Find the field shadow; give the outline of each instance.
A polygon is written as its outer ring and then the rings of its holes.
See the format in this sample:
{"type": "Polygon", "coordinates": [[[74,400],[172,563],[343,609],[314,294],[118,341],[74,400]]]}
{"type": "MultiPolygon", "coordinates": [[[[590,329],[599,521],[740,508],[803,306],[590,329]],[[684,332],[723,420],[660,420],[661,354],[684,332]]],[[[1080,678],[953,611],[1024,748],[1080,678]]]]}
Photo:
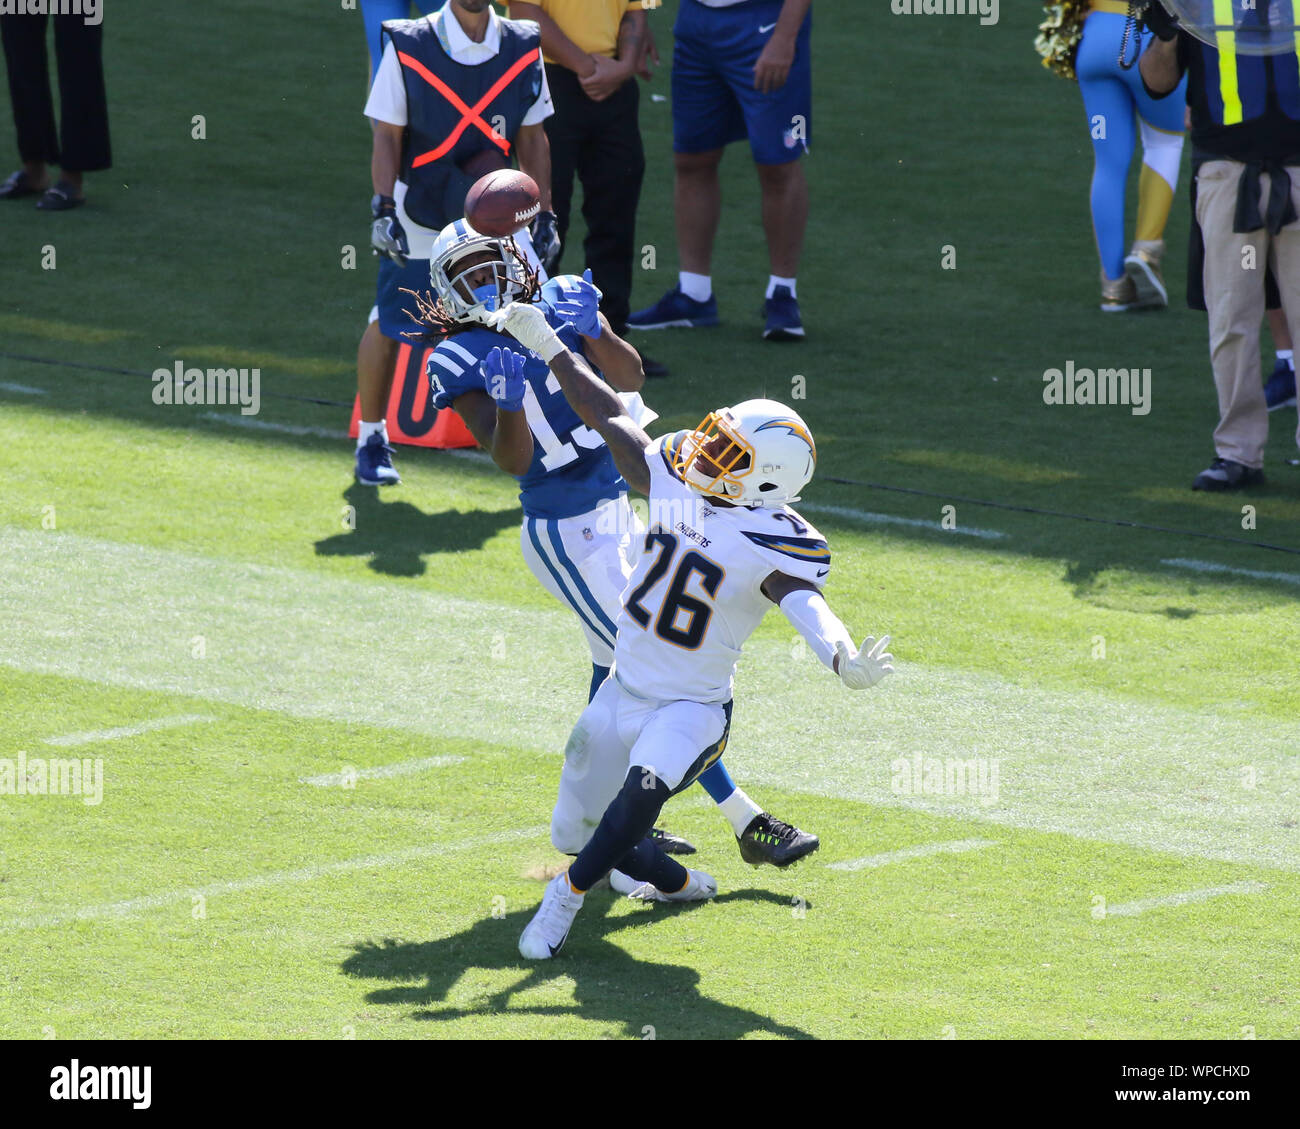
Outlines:
{"type": "MultiPolygon", "coordinates": [[[[551,961],[529,962],[520,957],[516,942],[537,906],[482,920],[457,934],[436,941],[406,942],[393,939],[358,943],[340,967],[345,975],[360,979],[408,982],[366,993],[367,1004],[414,1008],[409,1018],[431,1022],[509,1014],[570,1016],[621,1024],[623,1038],[736,1039],[755,1031],[795,1040],[815,1037],[800,1028],[778,1023],[756,1011],[719,1002],[700,992],[700,972],[688,967],[635,959],[609,939],[621,930],[649,928],[669,914],[691,913],[705,904],[663,905],[615,917],[608,912],[620,898],[605,890],[590,895],[562,953],[551,961]],[[463,975],[471,970],[524,972],[523,978],[478,1000],[472,1007],[432,1007],[444,1000],[463,975]],[[522,994],[559,978],[573,983],[574,1004],[519,1005],[511,1003],[522,994]]],[[[788,910],[789,898],[766,891],[745,889],[718,896],[714,901],[771,901],[788,910]]]]}
{"type": "Polygon", "coordinates": [[[368,567],[375,572],[396,577],[417,577],[426,573],[426,555],[477,550],[502,529],[517,525],[520,519],[518,509],[488,511],[478,510],[464,512],[450,509],[427,513],[407,501],[386,501],[379,488],[366,487],[354,482],[342,494],[355,516],[354,528],[317,541],[315,547],[317,555],[369,557],[368,567]]]}

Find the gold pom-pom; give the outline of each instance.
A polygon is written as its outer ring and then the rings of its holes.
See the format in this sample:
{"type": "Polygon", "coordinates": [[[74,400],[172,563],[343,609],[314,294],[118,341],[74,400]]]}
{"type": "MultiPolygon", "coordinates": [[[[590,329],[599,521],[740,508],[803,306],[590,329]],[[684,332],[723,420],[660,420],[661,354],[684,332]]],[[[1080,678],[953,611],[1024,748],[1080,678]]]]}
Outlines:
{"type": "Polygon", "coordinates": [[[1042,58],[1042,65],[1064,78],[1073,80],[1077,79],[1074,63],[1083,33],[1083,27],[1090,8],[1089,0],[1061,0],[1061,2],[1045,4],[1046,17],[1039,26],[1039,33],[1035,41],[1035,49],[1042,58]]]}

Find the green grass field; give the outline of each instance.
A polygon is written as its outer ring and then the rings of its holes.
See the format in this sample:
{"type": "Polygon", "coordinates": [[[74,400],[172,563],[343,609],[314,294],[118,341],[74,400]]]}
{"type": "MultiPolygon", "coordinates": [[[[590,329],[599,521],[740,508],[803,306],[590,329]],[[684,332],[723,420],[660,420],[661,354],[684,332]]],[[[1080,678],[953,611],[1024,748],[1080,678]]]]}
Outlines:
{"type": "MultiPolygon", "coordinates": [[[[748,154],[731,152],[715,276],[724,325],[645,341],[673,374],[646,389],[664,432],[750,394],[789,398],[797,376],[822,458],[803,510],[830,537],[836,561],[827,596],[855,633],[892,633],[898,674],[868,695],[849,695],[771,615],[745,651],[727,764],[756,800],[822,837],[822,851],[789,872],[747,867],[701,789],[672,801],[662,822],[695,841],[721,892],[713,903],[680,909],[592,894],[559,960],[529,967],[514,947],[559,857],[546,836],[565,737],[583,702],[590,667],[576,622],[540,589],[520,559],[515,484],[479,457],[400,450],[401,486],[379,495],[352,485],[347,423],[356,343],[373,296],[373,259],[341,270],[343,246],[367,247],[368,154],[360,15],[330,3],[111,6],[104,21],[116,168],[88,178],[89,206],[61,216],[0,204],[0,759],[76,757],[102,761],[103,797],[0,795],[0,1035],[18,1038],[1243,1038],[1300,1038],[1300,692],[1300,489],[1291,410],[1274,414],[1266,485],[1242,497],[1192,494],[1189,481],[1209,461],[1216,411],[1203,316],[1182,308],[1187,203],[1182,186],[1170,225],[1171,309],[1118,319],[1100,315],[1087,199],[1092,160],[1078,91],[1037,66],[1034,4],[981,28],[976,18],[891,17],[888,5],[817,5],[811,223],[799,290],[810,338],[790,348],[758,340],[765,259],[748,154]],[[153,404],[149,373],[176,362],[262,368],[262,413],[153,404]],[[1044,370],[1077,364],[1152,369],[1152,411],[1043,404],[1044,370]],[[901,789],[898,761],[996,763],[996,795],[901,789]]],[[[648,161],[639,239],[657,251],[634,296],[648,303],[674,280],[669,107],[666,64],[641,102],[648,161]]],[[[673,1],[652,18],[667,62],[673,1]]],[[[8,113],[0,114],[0,153],[16,153],[8,113]]]]}

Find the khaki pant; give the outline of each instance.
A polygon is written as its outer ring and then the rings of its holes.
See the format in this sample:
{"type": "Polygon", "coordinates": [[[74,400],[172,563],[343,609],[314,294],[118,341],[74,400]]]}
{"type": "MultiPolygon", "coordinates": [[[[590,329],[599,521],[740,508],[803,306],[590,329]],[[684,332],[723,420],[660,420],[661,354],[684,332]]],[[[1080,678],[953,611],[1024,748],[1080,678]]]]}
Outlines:
{"type": "MultiPolygon", "coordinates": [[[[1196,217],[1202,231],[1205,249],[1203,280],[1208,313],[1210,350],[1221,416],[1213,435],[1217,455],[1252,468],[1261,468],[1268,429],[1268,417],[1263,390],[1260,360],[1260,330],[1265,310],[1265,265],[1273,269],[1289,327],[1300,332],[1300,221],[1286,226],[1275,236],[1265,228],[1247,233],[1233,232],[1239,181],[1245,165],[1235,161],[1219,160],[1205,162],[1198,171],[1196,217]]],[[[1300,169],[1290,168],[1292,200],[1300,214],[1300,169]]],[[[1266,215],[1271,176],[1260,176],[1260,214],[1266,215]]]]}

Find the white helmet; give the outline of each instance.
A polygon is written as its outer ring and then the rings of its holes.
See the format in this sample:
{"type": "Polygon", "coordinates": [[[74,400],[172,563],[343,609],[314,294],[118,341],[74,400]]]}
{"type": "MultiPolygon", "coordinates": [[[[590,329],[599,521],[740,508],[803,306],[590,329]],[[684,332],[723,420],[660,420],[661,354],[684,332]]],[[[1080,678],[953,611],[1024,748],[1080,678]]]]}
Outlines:
{"type": "Polygon", "coordinates": [[[816,463],[816,448],[811,432],[798,414],[781,403],[766,399],[753,399],[710,413],[694,431],[685,434],[674,459],[675,467],[686,483],[701,493],[749,507],[777,508],[799,500],[799,492],[813,476],[816,463]]]}
{"type": "Polygon", "coordinates": [[[490,312],[513,300],[526,298],[529,288],[526,264],[512,238],[485,236],[474,230],[463,218],[444,227],[433,244],[430,255],[430,285],[440,299],[443,311],[452,321],[460,323],[477,322],[480,312],[490,312]],[[464,275],[490,266],[494,273],[493,283],[477,288],[471,297],[459,285],[464,275]],[[455,267],[463,258],[488,251],[494,258],[457,272],[455,267]]]}

